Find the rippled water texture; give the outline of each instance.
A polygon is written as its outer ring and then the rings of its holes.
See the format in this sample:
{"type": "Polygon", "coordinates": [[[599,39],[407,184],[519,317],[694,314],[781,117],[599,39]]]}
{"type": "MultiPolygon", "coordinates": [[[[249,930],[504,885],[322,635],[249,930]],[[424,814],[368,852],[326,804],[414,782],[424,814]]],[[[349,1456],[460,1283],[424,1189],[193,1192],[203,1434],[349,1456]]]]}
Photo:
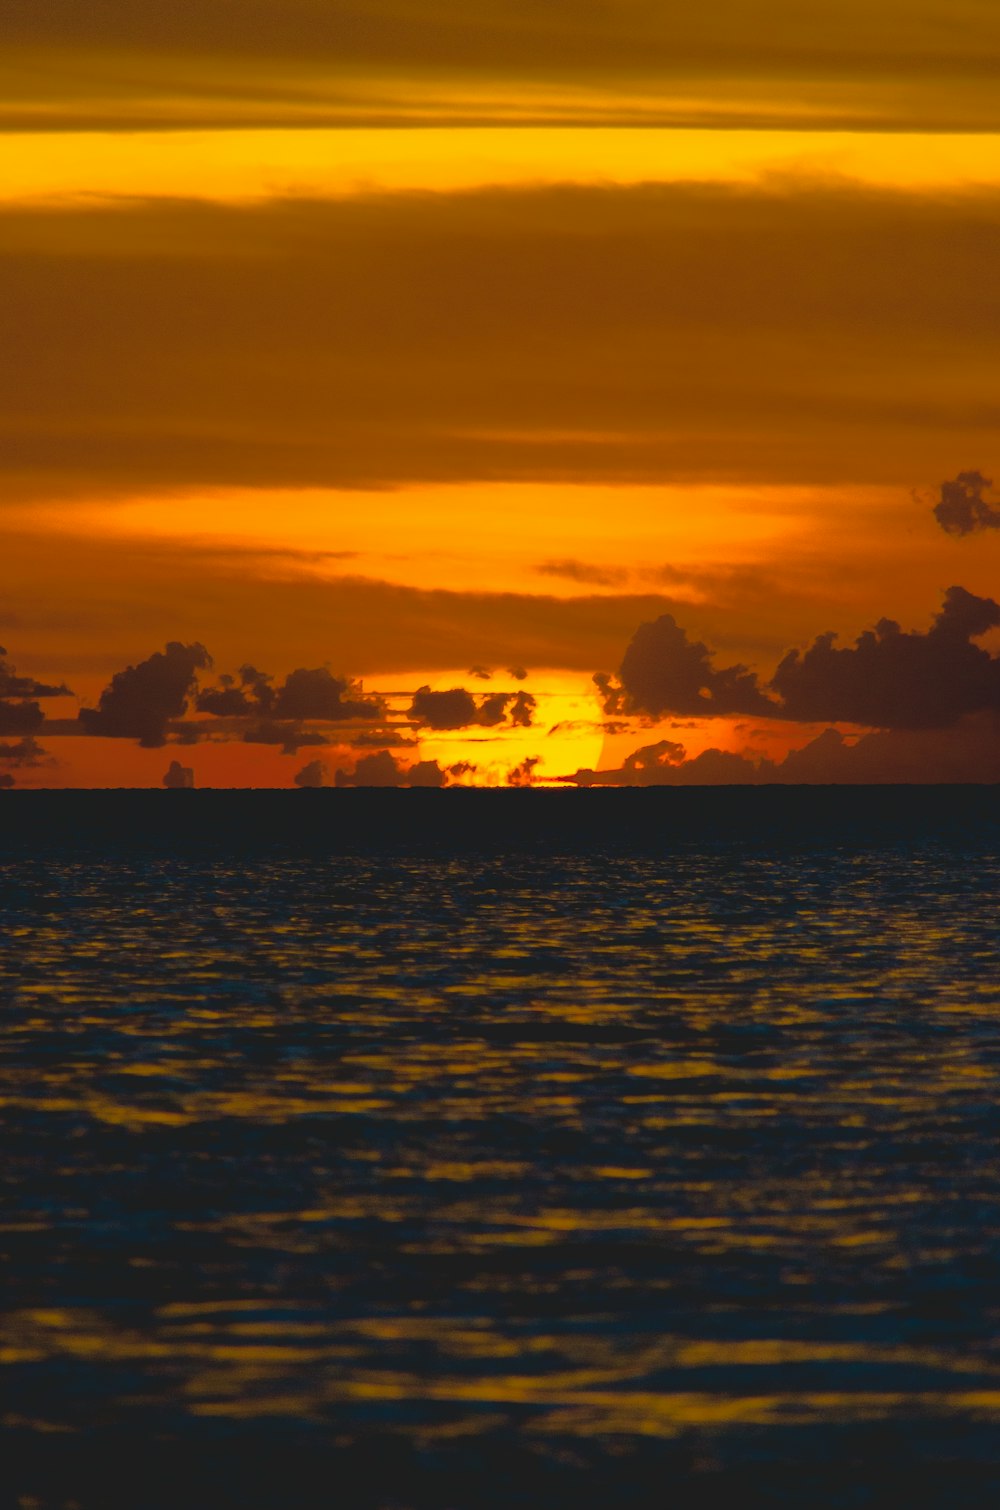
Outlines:
{"type": "Polygon", "coordinates": [[[721,846],[654,856],[335,857],[20,859],[3,866],[4,1410],[10,1503],[24,1507],[425,1506],[758,1504],[987,1506],[1000,1489],[999,861],[932,845],[766,854],[721,846]]]}

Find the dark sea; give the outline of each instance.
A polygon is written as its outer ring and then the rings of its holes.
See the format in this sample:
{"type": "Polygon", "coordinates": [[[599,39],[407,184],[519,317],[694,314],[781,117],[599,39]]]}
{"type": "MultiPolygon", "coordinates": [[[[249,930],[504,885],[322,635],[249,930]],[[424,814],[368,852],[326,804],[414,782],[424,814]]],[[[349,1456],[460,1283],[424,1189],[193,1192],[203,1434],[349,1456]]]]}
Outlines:
{"type": "Polygon", "coordinates": [[[1000,1499],[1000,787],[546,792],[0,793],[0,1016],[3,1504],[23,1510],[474,1510],[504,1507],[988,1507],[1000,1499]]]}

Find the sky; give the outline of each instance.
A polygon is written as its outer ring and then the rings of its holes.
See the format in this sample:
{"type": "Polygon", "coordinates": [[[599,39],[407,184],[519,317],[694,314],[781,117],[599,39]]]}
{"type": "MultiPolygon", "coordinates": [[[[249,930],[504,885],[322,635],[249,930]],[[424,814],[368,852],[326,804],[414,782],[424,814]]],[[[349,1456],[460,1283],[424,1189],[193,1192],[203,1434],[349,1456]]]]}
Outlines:
{"type": "Polygon", "coordinates": [[[1000,780],[1000,405],[995,356],[1000,328],[1000,12],[994,0],[705,0],[530,0],[7,0],[0,51],[0,787],[603,785],[1000,780]]]}

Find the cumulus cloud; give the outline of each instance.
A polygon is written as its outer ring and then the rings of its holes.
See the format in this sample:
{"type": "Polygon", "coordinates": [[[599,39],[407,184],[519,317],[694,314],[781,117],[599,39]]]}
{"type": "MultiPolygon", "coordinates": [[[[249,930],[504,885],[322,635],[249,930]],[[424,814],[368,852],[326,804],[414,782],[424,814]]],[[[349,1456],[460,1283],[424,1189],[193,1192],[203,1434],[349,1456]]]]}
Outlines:
{"type": "Polygon", "coordinates": [[[385,749],[358,759],[352,770],[338,769],[335,774],[335,784],[339,787],[440,787],[446,784],[447,777],[436,761],[422,761],[408,767],[397,761],[389,750],[385,749]]]}
{"type": "Polygon", "coordinates": [[[1000,711],[1000,660],[972,641],[1000,624],[1000,606],[993,599],[978,597],[955,585],[946,591],[943,605],[928,632],[904,631],[895,620],[883,619],[858,637],[853,647],[837,648],[833,632],[819,636],[806,652],[790,651],[780,663],[770,685],[782,698],[782,716],[805,722],[846,722],[877,728],[917,728],[952,725],[966,714],[988,709],[1000,711]]]}
{"type": "Polygon", "coordinates": [[[20,735],[29,734],[40,727],[43,722],[44,716],[37,701],[25,701],[17,702],[6,700],[0,700],[0,735],[20,735]]]}
{"type": "Polygon", "coordinates": [[[294,776],[294,784],[301,788],[320,788],[330,785],[330,772],[325,763],[317,759],[304,765],[294,776]]]}
{"type": "Polygon", "coordinates": [[[858,637],[853,646],[839,647],[833,630],[818,636],[807,650],[790,650],[782,659],[765,690],[754,672],[741,664],[718,668],[707,645],[691,639],[670,613],[638,627],[624,655],[618,679],[601,672],[593,676],[608,715],[677,716],[753,715],[807,723],[846,723],[876,728],[914,728],[952,725],[968,713],[1000,708],[1000,659],[973,641],[1000,625],[1000,604],[952,585],[929,631],[904,631],[896,621],[885,617],[858,637]]]}
{"type": "Polygon", "coordinates": [[[440,788],[445,786],[447,781],[447,774],[440,766],[436,760],[424,760],[412,764],[406,773],[406,784],[411,787],[440,788]]]}
{"type": "Polygon", "coordinates": [[[325,667],[311,669],[299,668],[291,672],[277,692],[273,708],[274,715],[280,719],[342,721],[352,719],[373,719],[384,715],[384,705],[380,699],[365,696],[359,682],[335,676],[325,667]]]}
{"type": "Polygon", "coordinates": [[[664,614],[654,621],[639,625],[622,659],[618,684],[600,672],[594,679],[603,695],[606,713],[640,714],[655,717],[669,713],[711,715],[742,713],[767,715],[774,706],[760,689],[755,674],[742,664],[716,668],[711,650],[702,642],[690,640],[671,614],[664,614]]]}
{"type": "Polygon", "coordinates": [[[758,763],[742,755],[714,748],[703,751],[696,757],[686,760],[684,746],[672,741],[664,740],[639,748],[627,757],[620,768],[603,771],[584,769],[561,779],[578,786],[748,785],[760,781],[773,768],[769,762],[758,763]]]}
{"type": "Polygon", "coordinates": [[[168,789],[193,789],[195,785],[194,772],[192,768],[183,766],[179,761],[173,760],[162,778],[162,785],[168,789]]]}
{"type": "Polygon", "coordinates": [[[958,473],[957,478],[941,483],[939,499],[933,510],[935,517],[943,530],[958,537],[1000,527],[1000,507],[988,501],[984,495],[993,485],[992,480],[985,478],[979,471],[967,471],[958,473]]]}
{"type": "Polygon", "coordinates": [[[463,687],[434,692],[425,684],[414,693],[407,717],[418,726],[438,730],[456,729],[476,726],[497,727],[508,718],[512,726],[530,727],[536,702],[532,695],[524,692],[487,694],[477,702],[473,694],[463,687]]]}
{"type": "Polygon", "coordinates": [[[85,734],[137,739],[144,747],[156,747],[164,744],[168,721],[182,716],[195,689],[196,670],[211,667],[211,659],[201,643],[185,644],[170,641],[163,652],[156,652],[146,660],[115,674],[110,684],[101,694],[97,709],[81,709],[79,719],[85,734]]]}

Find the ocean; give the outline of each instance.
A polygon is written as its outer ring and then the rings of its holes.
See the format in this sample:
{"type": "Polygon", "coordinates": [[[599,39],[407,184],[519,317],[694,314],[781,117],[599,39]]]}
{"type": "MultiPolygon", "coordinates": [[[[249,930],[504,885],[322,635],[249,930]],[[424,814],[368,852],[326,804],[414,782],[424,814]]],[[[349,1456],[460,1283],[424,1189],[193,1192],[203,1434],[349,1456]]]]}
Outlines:
{"type": "Polygon", "coordinates": [[[33,1510],[283,1510],[324,1506],[414,1510],[571,1506],[977,1507],[1000,1496],[1000,787],[546,792],[0,793],[0,1017],[3,1504],[33,1510]]]}

